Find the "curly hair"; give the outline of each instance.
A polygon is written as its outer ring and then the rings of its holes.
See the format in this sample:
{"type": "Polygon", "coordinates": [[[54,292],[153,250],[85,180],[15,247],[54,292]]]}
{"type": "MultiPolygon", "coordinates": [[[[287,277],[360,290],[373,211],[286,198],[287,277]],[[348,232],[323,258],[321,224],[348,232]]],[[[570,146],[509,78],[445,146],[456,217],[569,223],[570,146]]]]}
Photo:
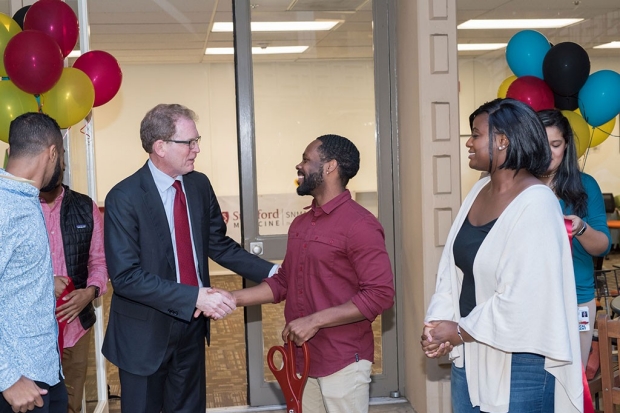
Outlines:
{"type": "Polygon", "coordinates": [[[148,153],[152,153],[153,145],[157,140],[167,140],[173,137],[176,132],[176,121],[180,118],[185,118],[193,121],[197,121],[197,116],[195,112],[180,104],[160,104],[149,110],[141,122],[140,129],[140,137],[144,150],[148,153]]]}
{"type": "Polygon", "coordinates": [[[317,148],[320,156],[321,162],[328,162],[332,160],[336,160],[338,164],[338,171],[343,186],[346,187],[348,181],[356,175],[359,169],[360,163],[360,154],[356,146],[348,139],[339,135],[329,134],[317,138],[322,144],[317,148]]]}

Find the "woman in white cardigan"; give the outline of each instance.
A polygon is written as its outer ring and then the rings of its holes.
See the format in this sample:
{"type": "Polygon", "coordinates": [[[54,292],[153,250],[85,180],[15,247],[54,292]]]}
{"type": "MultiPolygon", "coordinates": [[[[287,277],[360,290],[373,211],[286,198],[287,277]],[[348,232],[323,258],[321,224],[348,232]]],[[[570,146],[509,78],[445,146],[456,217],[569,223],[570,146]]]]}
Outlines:
{"type": "Polygon", "coordinates": [[[469,167],[490,174],[477,182],[464,201],[448,236],[439,266],[436,288],[427,312],[421,344],[427,356],[433,358],[449,353],[453,362],[451,382],[454,413],[475,412],[504,413],[566,413],[583,411],[583,395],[575,288],[570,247],[561,209],[553,192],[535,177],[547,171],[551,156],[545,130],[537,115],[529,106],[512,99],[498,99],[480,106],[470,117],[471,135],[466,145],[469,150],[469,167]]]}

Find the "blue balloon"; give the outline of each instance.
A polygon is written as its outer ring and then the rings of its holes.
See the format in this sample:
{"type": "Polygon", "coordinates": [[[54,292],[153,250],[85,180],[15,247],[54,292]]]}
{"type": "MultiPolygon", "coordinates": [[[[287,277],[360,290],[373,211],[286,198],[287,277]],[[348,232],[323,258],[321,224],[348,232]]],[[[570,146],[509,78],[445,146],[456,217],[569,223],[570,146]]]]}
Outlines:
{"type": "Polygon", "coordinates": [[[620,111],[620,74],[611,70],[601,70],[590,75],[578,94],[579,108],[582,115],[588,124],[595,127],[605,124],[615,117],[620,111]]]}
{"type": "Polygon", "coordinates": [[[506,58],[508,66],[517,77],[528,76],[534,76],[543,79],[543,63],[546,53],[550,50],[551,46],[549,42],[545,36],[539,32],[532,30],[524,30],[517,33],[510,39],[506,48],[506,58]]]}

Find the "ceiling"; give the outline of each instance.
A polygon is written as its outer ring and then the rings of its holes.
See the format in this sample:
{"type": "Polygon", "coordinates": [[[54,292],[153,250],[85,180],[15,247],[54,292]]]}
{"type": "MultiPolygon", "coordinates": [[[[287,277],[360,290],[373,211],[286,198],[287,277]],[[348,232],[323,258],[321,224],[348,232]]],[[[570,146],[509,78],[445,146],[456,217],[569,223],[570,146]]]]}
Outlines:
{"type": "MultiPolygon", "coordinates": [[[[232,33],[211,33],[213,22],[232,21],[232,0],[92,0],[88,3],[90,26],[90,48],[109,52],[123,64],[189,63],[231,61],[232,55],[204,55],[205,47],[233,47],[232,33]]],[[[254,60],[354,59],[372,57],[372,21],[371,0],[252,0],[252,21],[276,21],[339,20],[339,24],[332,30],[320,32],[287,32],[253,33],[253,45],[257,47],[303,45],[310,46],[304,53],[287,55],[255,55],[254,60]]],[[[457,0],[457,24],[473,18],[487,19],[512,18],[585,18],[583,22],[562,29],[540,30],[551,43],[570,41],[580,44],[592,56],[620,56],[620,49],[593,50],[592,46],[612,41],[620,41],[620,0],[457,0]]],[[[458,30],[458,43],[507,42],[518,30],[458,30]]],[[[458,56],[473,56],[492,57],[503,55],[504,50],[488,52],[461,52],[458,56]]],[[[0,0],[0,12],[12,15],[10,7],[17,0],[0,0]]],[[[67,0],[68,4],[77,12],[77,0],[67,0]]]]}

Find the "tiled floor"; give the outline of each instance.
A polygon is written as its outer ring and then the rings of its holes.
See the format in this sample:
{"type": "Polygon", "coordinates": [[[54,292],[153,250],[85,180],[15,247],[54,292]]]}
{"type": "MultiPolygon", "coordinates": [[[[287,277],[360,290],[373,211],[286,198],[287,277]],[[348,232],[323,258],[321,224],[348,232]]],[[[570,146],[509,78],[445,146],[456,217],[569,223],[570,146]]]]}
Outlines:
{"type": "MultiPolygon", "coordinates": [[[[246,359],[243,311],[237,311],[224,320],[212,323],[213,330],[211,347],[207,349],[207,393],[208,407],[214,411],[232,413],[231,406],[242,406],[247,405],[247,392],[246,359]]],[[[282,306],[276,305],[263,306],[263,319],[265,323],[265,353],[272,345],[280,344],[279,333],[283,327],[282,306]]],[[[121,395],[116,367],[107,362],[107,374],[111,398],[109,403],[110,413],[120,413],[120,404],[118,398],[113,397],[121,395]]],[[[94,372],[94,351],[91,351],[89,373],[86,395],[88,413],[93,412],[96,404],[96,380],[94,372]]],[[[410,403],[402,403],[372,406],[371,413],[413,413],[410,403]]],[[[212,280],[213,284],[228,289],[236,289],[241,287],[241,278],[233,276],[213,276],[212,280]]],[[[620,251],[614,250],[603,263],[604,269],[615,269],[614,265],[620,265],[620,251]]],[[[104,309],[109,308],[110,293],[104,297],[104,309]]],[[[380,351],[377,352],[378,362],[374,369],[381,369],[380,351]]],[[[610,286],[616,282],[611,272],[608,276],[610,286]]],[[[239,407],[240,411],[258,411],[239,407]]],[[[380,338],[377,334],[376,343],[381,344],[380,338]]],[[[284,410],[272,411],[276,413],[284,413],[284,410]]],[[[266,374],[271,374],[266,367],[266,374]]]]}
{"type": "MultiPolygon", "coordinates": [[[[223,320],[211,323],[212,329],[210,347],[206,349],[207,403],[209,408],[225,408],[233,406],[247,406],[246,342],[245,338],[244,315],[242,310],[238,310],[223,320]]],[[[264,358],[266,362],[266,353],[271,346],[281,344],[280,334],[284,326],[283,311],[283,305],[262,305],[262,311],[264,338],[264,358]]],[[[87,409],[89,413],[94,410],[97,397],[96,393],[95,358],[93,349],[89,358],[89,372],[86,384],[86,391],[87,409]]],[[[120,409],[118,401],[114,396],[120,396],[120,384],[118,378],[118,369],[106,360],[107,370],[107,378],[111,396],[110,407],[120,409]]],[[[211,276],[212,285],[229,290],[242,288],[242,278],[237,276],[211,276]]],[[[375,363],[373,367],[373,372],[380,372],[382,367],[381,356],[380,317],[372,324],[375,328],[375,363]]],[[[107,317],[111,296],[111,285],[109,291],[104,297],[103,303],[104,313],[104,330],[107,323],[107,317]]],[[[275,381],[265,362],[265,375],[275,381]]]]}

